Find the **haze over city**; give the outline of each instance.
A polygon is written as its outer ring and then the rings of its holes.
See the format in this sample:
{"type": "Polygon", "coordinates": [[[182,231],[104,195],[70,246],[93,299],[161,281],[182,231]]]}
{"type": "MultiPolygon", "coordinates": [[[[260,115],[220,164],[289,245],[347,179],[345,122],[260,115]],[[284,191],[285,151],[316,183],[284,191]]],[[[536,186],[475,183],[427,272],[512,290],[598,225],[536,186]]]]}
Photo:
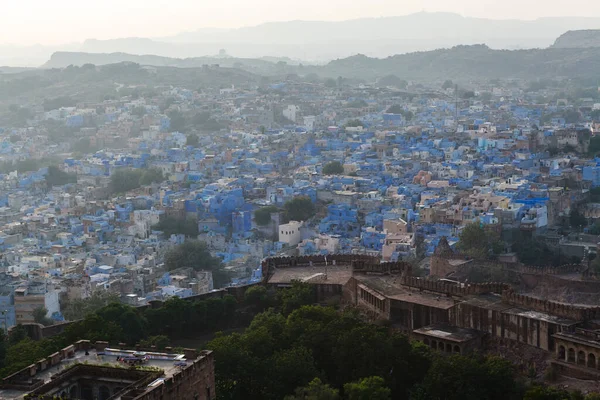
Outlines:
{"type": "Polygon", "coordinates": [[[398,400],[600,400],[600,0],[543,1],[537,0],[278,0],[0,0],[0,145],[0,400],[398,400]]]}
{"type": "Polygon", "coordinates": [[[269,0],[248,1],[244,0],[202,1],[180,0],[105,0],[101,1],[61,0],[26,0],[22,1],[6,1],[1,5],[0,44],[13,44],[24,45],[37,44],[52,45],[79,42],[89,38],[108,39],[123,37],[160,37],[203,28],[236,28],[256,25],[267,22],[299,20],[316,21],[338,21],[358,18],[400,16],[422,11],[459,13],[464,16],[497,19],[516,19],[527,20],[545,17],[583,16],[588,17],[600,16],[600,3],[588,0],[559,1],[555,0],[541,2],[537,0],[508,0],[500,2],[492,0],[402,0],[356,0],[352,1],[336,0],[323,1],[307,0],[300,2],[269,0]]]}

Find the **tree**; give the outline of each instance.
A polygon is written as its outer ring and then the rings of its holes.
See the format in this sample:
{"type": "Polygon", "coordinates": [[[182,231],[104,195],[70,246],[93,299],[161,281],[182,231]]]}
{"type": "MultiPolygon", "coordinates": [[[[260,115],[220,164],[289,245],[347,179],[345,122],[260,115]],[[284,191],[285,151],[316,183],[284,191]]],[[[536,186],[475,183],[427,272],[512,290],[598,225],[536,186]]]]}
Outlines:
{"type": "Polygon", "coordinates": [[[358,119],[354,119],[349,121],[344,125],[345,128],[358,127],[363,127],[365,126],[363,122],[358,119]]]}
{"type": "Polygon", "coordinates": [[[83,299],[76,299],[70,300],[64,304],[61,304],[62,313],[66,319],[72,321],[82,319],[87,315],[91,314],[104,307],[112,303],[119,302],[119,297],[117,294],[103,290],[97,290],[92,293],[90,297],[83,299]]]}
{"type": "Polygon", "coordinates": [[[33,316],[35,322],[43,325],[46,326],[52,325],[54,323],[53,320],[47,317],[48,311],[45,307],[40,306],[40,307],[35,308],[32,312],[32,316],[33,316]]]}
{"type": "Polygon", "coordinates": [[[395,75],[388,75],[383,77],[378,80],[378,84],[384,86],[390,86],[395,87],[400,89],[404,89],[408,86],[408,82],[407,81],[400,78],[395,75]]]}
{"type": "Polygon", "coordinates": [[[157,224],[152,227],[153,230],[162,231],[167,238],[174,234],[182,234],[188,237],[197,237],[199,233],[197,221],[190,219],[182,219],[170,216],[164,216],[157,224]]]}
{"type": "Polygon", "coordinates": [[[373,376],[359,380],[361,381],[349,383],[344,385],[344,392],[348,400],[391,400],[391,390],[385,386],[385,382],[384,379],[378,376],[373,376]]]}
{"type": "Polygon", "coordinates": [[[303,387],[297,388],[294,395],[285,397],[285,400],[340,400],[339,391],[324,383],[318,378],[314,378],[307,386],[303,387]]]}
{"type": "Polygon", "coordinates": [[[452,80],[447,80],[443,83],[442,88],[445,90],[454,87],[454,84],[452,80]]]}
{"type": "Polygon", "coordinates": [[[337,83],[335,79],[331,78],[327,78],[324,82],[325,87],[330,88],[335,88],[337,87],[337,83]]]}
{"type": "Polygon", "coordinates": [[[187,146],[198,147],[199,143],[199,139],[198,135],[195,134],[191,134],[187,136],[186,140],[186,144],[187,146]]]}
{"type": "Polygon", "coordinates": [[[361,99],[357,99],[349,102],[346,106],[346,107],[351,108],[363,108],[368,106],[368,103],[365,101],[361,99]]]}
{"type": "Polygon", "coordinates": [[[139,185],[148,185],[154,183],[159,183],[164,181],[164,177],[162,172],[163,171],[157,168],[151,168],[144,170],[139,180],[139,185]]]}
{"type": "Polygon", "coordinates": [[[284,204],[284,208],[288,220],[299,221],[306,221],[312,217],[315,213],[315,209],[314,205],[309,197],[305,196],[298,196],[289,201],[284,204]]]}
{"type": "Polygon", "coordinates": [[[146,113],[146,108],[143,106],[137,106],[132,109],[131,114],[136,116],[141,117],[145,115],[146,113]]]}
{"type": "Polygon", "coordinates": [[[323,167],[323,174],[328,175],[338,175],[343,174],[344,170],[344,168],[342,164],[338,161],[332,161],[328,163],[323,167]]]}
{"type": "Polygon", "coordinates": [[[165,256],[165,266],[169,271],[181,268],[190,268],[196,271],[211,271],[213,276],[213,281],[216,288],[222,287],[229,282],[229,277],[222,264],[220,259],[213,257],[204,242],[193,240],[187,240],[182,244],[177,246],[167,252],[165,256]]]}
{"type": "Polygon", "coordinates": [[[524,396],[522,400],[569,400],[570,398],[569,393],[563,390],[550,387],[534,386],[527,391],[524,396]]]}
{"type": "Polygon", "coordinates": [[[255,211],[254,215],[256,224],[260,226],[264,226],[268,225],[271,221],[271,214],[279,212],[279,208],[272,206],[267,206],[259,209],[255,211]]]}
{"type": "Polygon", "coordinates": [[[502,251],[503,247],[498,234],[481,226],[478,222],[467,224],[459,234],[459,240],[457,247],[464,253],[474,258],[481,259],[488,258],[493,255],[498,254],[502,251]]]}
{"type": "Polygon", "coordinates": [[[245,303],[254,307],[258,310],[263,311],[268,307],[271,302],[268,290],[263,286],[252,286],[246,290],[244,295],[245,303]]]}
{"type": "Polygon", "coordinates": [[[395,114],[400,114],[404,111],[400,105],[394,104],[388,108],[386,112],[388,113],[395,114]]]}
{"type": "Polygon", "coordinates": [[[141,170],[135,169],[117,169],[110,177],[110,182],[109,187],[112,193],[124,193],[131,190],[136,189],[140,187],[140,179],[143,173],[141,170]]]}
{"type": "Polygon", "coordinates": [[[495,357],[484,359],[454,355],[449,357],[441,356],[436,357],[423,382],[416,387],[411,394],[411,400],[439,399],[452,400],[517,400],[522,398],[519,388],[514,379],[514,370],[509,361],[495,357]]]}
{"type": "Polygon", "coordinates": [[[569,217],[569,222],[571,226],[572,227],[580,231],[583,227],[587,226],[587,221],[586,217],[582,214],[581,214],[577,208],[572,208],[569,217]]]}
{"type": "Polygon", "coordinates": [[[172,131],[183,132],[185,132],[186,128],[187,122],[184,116],[180,111],[176,110],[172,110],[167,113],[167,115],[170,119],[170,127],[172,131]]]}
{"type": "Polygon", "coordinates": [[[291,288],[280,291],[280,302],[282,306],[282,311],[284,315],[289,315],[293,311],[303,306],[313,304],[316,300],[316,294],[313,286],[309,284],[297,281],[294,281],[291,288]]]}
{"type": "Polygon", "coordinates": [[[77,183],[77,175],[68,173],[61,170],[55,165],[48,166],[48,171],[45,177],[46,182],[49,188],[56,186],[61,186],[70,183],[77,183]]]}

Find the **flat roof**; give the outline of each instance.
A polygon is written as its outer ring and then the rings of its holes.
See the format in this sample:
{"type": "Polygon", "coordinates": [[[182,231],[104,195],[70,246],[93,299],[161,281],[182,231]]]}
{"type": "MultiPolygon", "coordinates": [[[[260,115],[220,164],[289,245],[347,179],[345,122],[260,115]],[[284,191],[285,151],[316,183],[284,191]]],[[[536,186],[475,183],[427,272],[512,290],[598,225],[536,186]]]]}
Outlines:
{"type": "MultiPolygon", "coordinates": [[[[43,380],[45,384],[51,381],[52,377],[74,364],[83,364],[119,368],[128,368],[129,367],[117,361],[117,356],[126,357],[133,356],[134,350],[124,350],[107,348],[103,351],[99,352],[93,349],[88,350],[89,355],[86,355],[84,350],[75,351],[73,358],[63,359],[57,364],[35,375],[34,378],[43,380]]],[[[182,369],[174,363],[186,361],[182,354],[153,353],[147,351],[148,361],[142,365],[148,367],[157,367],[164,371],[164,378],[172,377],[177,372],[182,369]]],[[[0,389],[0,399],[20,399],[25,394],[33,390],[22,391],[16,390],[0,389]]],[[[187,360],[192,363],[195,360],[187,360]]]]}
{"type": "Polygon", "coordinates": [[[482,336],[482,332],[472,329],[456,327],[457,326],[441,325],[436,324],[420,328],[413,331],[413,333],[436,338],[458,343],[465,343],[476,339],[482,336]]]}
{"type": "Polygon", "coordinates": [[[553,334],[553,337],[566,340],[575,342],[581,344],[598,348],[600,348],[600,341],[589,338],[585,336],[574,333],[562,332],[553,334]]]}
{"type": "Polygon", "coordinates": [[[312,281],[319,284],[346,284],[352,276],[353,272],[351,265],[330,265],[328,266],[315,266],[311,267],[309,266],[293,267],[275,268],[273,274],[268,281],[269,284],[289,284],[293,281],[306,281],[310,278],[323,273],[327,273],[327,279],[322,279],[312,281]]]}
{"type": "Polygon", "coordinates": [[[552,315],[537,311],[514,307],[503,311],[506,313],[516,315],[532,319],[544,321],[553,323],[557,324],[571,326],[580,323],[577,321],[552,315]]]}
{"type": "Polygon", "coordinates": [[[455,303],[453,299],[442,294],[438,294],[426,292],[422,292],[402,285],[402,280],[400,276],[396,275],[355,275],[354,278],[371,290],[377,291],[384,296],[390,299],[410,303],[419,304],[441,309],[449,309],[454,307],[455,303]]]}

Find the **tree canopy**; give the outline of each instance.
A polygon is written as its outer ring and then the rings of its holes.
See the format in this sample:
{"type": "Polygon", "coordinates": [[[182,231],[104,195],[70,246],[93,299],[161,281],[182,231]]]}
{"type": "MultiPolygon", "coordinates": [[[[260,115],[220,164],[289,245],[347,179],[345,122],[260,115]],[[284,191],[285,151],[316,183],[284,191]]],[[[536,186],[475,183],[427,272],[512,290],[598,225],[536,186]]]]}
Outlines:
{"type": "Polygon", "coordinates": [[[459,235],[459,241],[457,245],[458,249],[465,254],[478,259],[484,259],[492,257],[502,251],[503,246],[499,236],[496,232],[485,228],[476,222],[469,224],[463,228],[459,235]]]}
{"type": "Polygon", "coordinates": [[[312,217],[316,213],[315,207],[310,198],[306,196],[299,196],[287,201],[284,205],[284,209],[288,220],[299,221],[306,221],[312,217]]]}
{"type": "Polygon", "coordinates": [[[343,174],[344,170],[344,168],[340,161],[332,161],[328,163],[323,167],[323,174],[328,175],[338,175],[343,174]]]}
{"type": "Polygon", "coordinates": [[[70,183],[77,183],[77,175],[68,173],[61,170],[55,165],[48,166],[48,171],[45,177],[46,182],[49,187],[57,186],[61,186],[70,183]]]}
{"type": "Polygon", "coordinates": [[[197,237],[199,233],[197,220],[189,219],[182,219],[170,216],[164,216],[159,222],[151,228],[154,230],[162,231],[165,236],[169,237],[174,234],[182,234],[189,238],[193,238],[197,237]]]}
{"type": "Polygon", "coordinates": [[[182,244],[177,246],[167,252],[165,256],[165,266],[169,271],[181,268],[190,268],[196,271],[211,271],[213,276],[213,281],[216,288],[222,287],[229,282],[228,273],[225,271],[220,259],[212,256],[205,243],[195,240],[187,240],[182,244]]]}
{"type": "Polygon", "coordinates": [[[271,214],[279,212],[279,208],[275,206],[267,206],[259,209],[254,212],[254,219],[257,225],[264,226],[268,225],[271,221],[271,214]]]}

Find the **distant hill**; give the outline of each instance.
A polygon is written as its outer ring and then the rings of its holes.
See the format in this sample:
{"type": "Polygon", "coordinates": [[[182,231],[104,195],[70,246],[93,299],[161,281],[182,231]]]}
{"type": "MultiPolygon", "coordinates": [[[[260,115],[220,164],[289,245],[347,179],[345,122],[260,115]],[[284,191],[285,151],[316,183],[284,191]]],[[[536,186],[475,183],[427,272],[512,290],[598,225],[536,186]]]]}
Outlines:
{"type": "Polygon", "coordinates": [[[63,52],[54,54],[44,67],[49,68],[61,68],[70,65],[80,66],[84,64],[104,65],[128,61],[150,66],[186,68],[194,68],[209,64],[218,64],[222,67],[229,67],[264,76],[283,76],[287,74],[305,75],[309,73],[315,73],[320,76],[336,78],[340,76],[347,78],[362,79],[371,81],[392,74],[404,79],[424,80],[431,79],[473,79],[518,78],[528,79],[565,77],[574,78],[590,78],[597,77],[600,70],[600,48],[557,48],[526,50],[494,50],[484,45],[458,46],[446,49],[397,55],[385,58],[373,58],[361,55],[335,60],[323,66],[299,66],[282,64],[256,59],[228,58],[210,58],[206,57],[181,59],[153,56],[140,56],[122,53],[102,54],[74,53],[63,52]]]}
{"type": "MultiPolygon", "coordinates": [[[[123,53],[94,53],[72,52],[56,52],[51,56],[50,60],[43,65],[42,68],[64,68],[70,65],[77,66],[81,66],[85,64],[91,64],[99,66],[124,62],[133,62],[141,65],[165,67],[192,68],[196,68],[208,65],[213,65],[217,64],[222,67],[236,68],[255,73],[265,75],[271,75],[281,73],[281,67],[274,62],[261,59],[250,59],[227,57],[220,58],[216,57],[172,58],[153,55],[138,55],[123,53]]],[[[278,58],[273,61],[280,61],[278,58]]]]}
{"type": "Polygon", "coordinates": [[[404,79],[472,79],[517,78],[529,79],[566,77],[573,78],[597,78],[600,70],[600,48],[574,49],[566,49],[502,50],[493,50],[483,44],[473,46],[458,46],[451,49],[447,49],[398,55],[382,59],[371,58],[361,55],[333,61],[320,69],[322,75],[333,77],[339,76],[371,80],[388,75],[393,74],[404,79]]]}
{"type": "Polygon", "coordinates": [[[466,17],[451,13],[423,13],[379,18],[366,18],[336,22],[326,21],[298,21],[274,22],[236,29],[202,29],[173,36],[156,38],[122,38],[110,40],[89,39],[84,42],[55,47],[34,46],[30,47],[0,46],[0,64],[15,66],[39,65],[55,51],[68,51],[92,53],[125,53],[138,55],[151,54],[165,57],[190,58],[218,54],[222,48],[229,54],[242,58],[281,57],[320,63],[361,53],[371,57],[386,57],[397,54],[484,43],[493,49],[516,49],[545,48],[551,46],[557,37],[568,31],[591,29],[600,29],[600,18],[573,17],[543,18],[531,21],[513,20],[497,20],[466,17]]]}
{"type": "Polygon", "coordinates": [[[585,30],[569,31],[562,35],[557,39],[552,47],[557,48],[577,48],[600,47],[600,28],[595,30],[585,30]]]}

